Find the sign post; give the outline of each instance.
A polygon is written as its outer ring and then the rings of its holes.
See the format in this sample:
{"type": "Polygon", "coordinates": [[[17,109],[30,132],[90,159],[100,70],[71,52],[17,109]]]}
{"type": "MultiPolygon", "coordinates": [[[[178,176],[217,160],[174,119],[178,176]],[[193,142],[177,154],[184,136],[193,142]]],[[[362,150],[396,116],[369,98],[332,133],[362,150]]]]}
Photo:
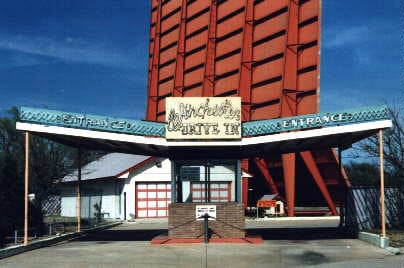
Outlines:
{"type": "Polygon", "coordinates": [[[200,206],[196,206],[196,220],[200,221],[202,220],[205,222],[203,223],[204,229],[204,240],[205,244],[207,244],[209,240],[209,226],[208,221],[211,220],[216,220],[216,206],[214,205],[198,205],[200,206]]]}
{"type": "Polygon", "coordinates": [[[216,205],[197,205],[196,208],[196,220],[204,220],[205,213],[206,215],[207,213],[209,220],[216,220],[216,205]]]}
{"type": "Polygon", "coordinates": [[[78,176],[76,188],[76,195],[77,193],[76,200],[76,208],[77,226],[77,232],[81,232],[81,187],[81,163],[81,148],[78,148],[78,176]]]}

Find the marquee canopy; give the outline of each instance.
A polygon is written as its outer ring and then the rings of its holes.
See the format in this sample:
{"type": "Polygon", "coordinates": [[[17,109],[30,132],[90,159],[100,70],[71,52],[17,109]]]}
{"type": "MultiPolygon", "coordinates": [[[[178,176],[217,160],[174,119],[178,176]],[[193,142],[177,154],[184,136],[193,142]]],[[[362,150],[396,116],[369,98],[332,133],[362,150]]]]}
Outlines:
{"type": "Polygon", "coordinates": [[[356,142],[375,134],[378,130],[388,128],[392,125],[386,106],[377,106],[331,113],[322,113],[268,120],[251,121],[242,123],[241,139],[228,141],[214,140],[166,140],[165,135],[165,124],[156,122],[122,119],[110,117],[22,107],[20,111],[20,118],[16,128],[69,146],[91,149],[176,158],[245,158],[258,157],[272,153],[285,153],[334,147],[347,148],[356,142]]]}

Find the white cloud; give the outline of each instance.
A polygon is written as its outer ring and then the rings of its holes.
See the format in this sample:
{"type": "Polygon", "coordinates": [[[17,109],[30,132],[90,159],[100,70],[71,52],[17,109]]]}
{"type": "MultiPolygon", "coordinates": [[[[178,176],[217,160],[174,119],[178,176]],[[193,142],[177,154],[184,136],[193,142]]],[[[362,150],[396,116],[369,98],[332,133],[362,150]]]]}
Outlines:
{"type": "Polygon", "coordinates": [[[326,89],[320,90],[320,96],[321,100],[320,108],[321,112],[335,111],[340,110],[349,109],[355,107],[364,107],[376,105],[382,105],[386,103],[388,99],[385,94],[385,92],[389,92],[391,90],[387,90],[382,92],[372,92],[371,94],[367,94],[366,98],[364,98],[364,89],[360,87],[354,88],[345,88],[341,83],[341,86],[333,87],[329,87],[326,89]]]}
{"type": "Polygon", "coordinates": [[[365,50],[360,48],[356,48],[352,51],[354,51],[355,58],[358,64],[363,66],[367,66],[372,64],[372,54],[369,50],[365,50]]]}
{"type": "Polygon", "coordinates": [[[116,49],[110,48],[104,45],[91,42],[87,42],[79,39],[74,39],[68,36],[65,40],[60,41],[45,37],[30,37],[18,35],[6,35],[0,34],[0,49],[5,49],[12,50],[24,53],[29,53],[35,55],[51,57],[66,61],[92,63],[111,66],[126,67],[134,67],[135,63],[132,57],[128,56],[128,51],[120,51],[116,49]]]}
{"type": "Polygon", "coordinates": [[[344,28],[336,27],[332,27],[324,29],[324,36],[322,39],[322,44],[325,51],[336,51],[349,55],[350,59],[346,59],[359,66],[374,69],[383,66],[388,69],[391,69],[391,63],[396,62],[399,55],[401,41],[400,38],[400,28],[396,25],[392,24],[388,21],[384,20],[377,20],[364,25],[348,26],[344,28]]]}
{"type": "Polygon", "coordinates": [[[41,64],[45,63],[36,57],[29,55],[19,53],[21,54],[16,54],[12,55],[10,60],[10,65],[14,67],[30,66],[39,65],[37,64],[41,64]]]}
{"type": "Polygon", "coordinates": [[[368,39],[371,32],[368,26],[364,25],[359,26],[354,26],[345,28],[338,30],[337,29],[325,31],[325,37],[323,40],[323,45],[327,48],[332,48],[355,44],[359,43],[364,42],[368,39]]]}

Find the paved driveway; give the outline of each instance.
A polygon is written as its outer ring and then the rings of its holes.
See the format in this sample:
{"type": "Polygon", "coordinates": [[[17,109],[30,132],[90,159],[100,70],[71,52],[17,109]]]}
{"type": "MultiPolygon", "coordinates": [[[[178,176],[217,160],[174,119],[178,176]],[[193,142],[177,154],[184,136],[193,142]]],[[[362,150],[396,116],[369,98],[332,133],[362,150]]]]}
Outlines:
{"type": "MultiPolygon", "coordinates": [[[[149,239],[162,231],[157,223],[152,230],[145,230],[146,225],[134,224],[127,224],[86,236],[80,239],[36,250],[0,260],[0,267],[131,267],[267,267],[315,266],[330,267],[399,267],[404,264],[403,256],[393,256],[385,251],[355,239],[339,239],[331,236],[336,233],[328,229],[319,229],[316,237],[311,236],[303,237],[297,232],[295,236],[289,233],[288,237],[293,239],[285,240],[267,233],[267,239],[262,245],[236,244],[210,244],[206,247],[202,244],[174,245],[150,245],[149,239]]],[[[313,230],[307,230],[309,234],[313,230]]],[[[279,232],[286,232],[284,229],[279,232]]]]}
{"type": "MultiPolygon", "coordinates": [[[[259,218],[261,219],[250,218],[246,219],[246,229],[267,228],[323,228],[338,227],[340,220],[338,216],[331,216],[329,217],[298,217],[290,218],[286,217],[276,218],[259,218]]],[[[121,226],[121,228],[140,229],[168,229],[168,219],[164,218],[160,218],[158,219],[137,219],[136,222],[129,222],[121,226]]]]}

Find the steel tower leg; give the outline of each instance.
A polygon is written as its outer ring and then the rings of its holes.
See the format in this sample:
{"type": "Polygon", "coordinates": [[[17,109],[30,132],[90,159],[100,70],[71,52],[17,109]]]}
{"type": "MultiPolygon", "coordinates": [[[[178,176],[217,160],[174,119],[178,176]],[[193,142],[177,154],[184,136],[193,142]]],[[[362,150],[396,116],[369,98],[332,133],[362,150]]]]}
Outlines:
{"type": "MultiPolygon", "coordinates": [[[[248,204],[248,178],[243,178],[241,174],[242,179],[242,186],[241,184],[242,190],[242,202],[244,206],[244,208],[246,208],[248,204]]],[[[240,162],[241,169],[241,173],[242,175],[243,170],[248,171],[249,171],[249,160],[247,159],[242,159],[240,162]]]]}
{"type": "MultiPolygon", "coordinates": [[[[297,2],[290,0],[288,9],[289,11],[286,46],[285,47],[284,81],[281,94],[280,116],[284,117],[297,115],[297,102],[296,98],[297,86],[297,77],[298,59],[297,54],[298,32],[298,12],[299,8],[297,2]]],[[[282,154],[282,162],[284,178],[285,192],[288,208],[288,216],[291,217],[295,215],[295,186],[296,164],[296,153],[282,154]]]]}
{"type": "Polygon", "coordinates": [[[253,0],[246,0],[245,23],[244,21],[243,36],[242,52],[241,61],[241,66],[239,86],[239,95],[242,99],[242,121],[249,121],[251,118],[251,89],[252,73],[253,51],[252,45],[253,41],[253,32],[254,10],[254,5],[253,0]]]}
{"type": "Polygon", "coordinates": [[[306,152],[300,152],[300,156],[301,156],[305,164],[309,170],[315,182],[319,188],[329,208],[333,215],[338,215],[335,205],[330,195],[323,178],[312,155],[313,154],[309,151],[304,151],[306,152]]]}
{"type": "Polygon", "coordinates": [[[157,120],[157,104],[158,88],[159,66],[160,41],[161,15],[161,0],[158,3],[158,5],[155,26],[156,27],[155,31],[153,47],[152,61],[152,65],[149,72],[149,85],[148,98],[147,111],[147,115],[146,119],[149,120],[153,120],[153,121],[157,120]]]}
{"type": "Polygon", "coordinates": [[[172,95],[175,97],[183,97],[184,77],[185,54],[185,45],[186,27],[187,5],[187,0],[182,0],[181,11],[180,25],[178,41],[177,50],[176,65],[175,70],[174,87],[172,95]]]}
{"type": "Polygon", "coordinates": [[[287,211],[288,217],[292,217],[295,216],[295,172],[296,168],[295,165],[296,161],[296,157],[295,153],[290,153],[288,154],[283,154],[282,157],[282,161],[285,190],[286,200],[288,209],[287,211]]]}
{"type": "Polygon", "coordinates": [[[212,0],[210,8],[210,19],[208,29],[208,36],[206,52],[205,69],[202,93],[202,96],[207,97],[214,96],[215,78],[215,67],[216,35],[216,31],[217,9],[217,0],[212,0]]]}
{"type": "Polygon", "coordinates": [[[267,165],[264,160],[265,159],[256,158],[254,159],[257,166],[267,182],[270,189],[272,193],[277,194],[279,194],[278,190],[271,175],[270,175],[268,166],[267,165]]]}

